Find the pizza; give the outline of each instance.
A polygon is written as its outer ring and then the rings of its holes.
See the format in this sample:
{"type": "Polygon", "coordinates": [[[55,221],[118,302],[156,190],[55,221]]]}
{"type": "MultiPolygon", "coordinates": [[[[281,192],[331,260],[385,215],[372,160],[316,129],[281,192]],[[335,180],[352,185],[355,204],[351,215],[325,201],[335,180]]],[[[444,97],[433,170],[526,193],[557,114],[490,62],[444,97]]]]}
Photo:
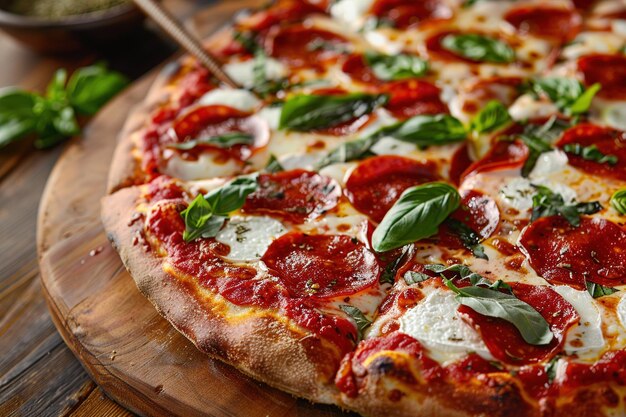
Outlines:
{"type": "Polygon", "coordinates": [[[626,4],[621,0],[334,0],[279,0],[262,9],[242,14],[205,44],[241,88],[221,86],[204,67],[188,56],[165,68],[140,107],[128,119],[114,156],[101,214],[105,230],[139,288],[163,317],[202,351],[271,386],[315,402],[331,404],[369,416],[626,416],[626,4]]]}

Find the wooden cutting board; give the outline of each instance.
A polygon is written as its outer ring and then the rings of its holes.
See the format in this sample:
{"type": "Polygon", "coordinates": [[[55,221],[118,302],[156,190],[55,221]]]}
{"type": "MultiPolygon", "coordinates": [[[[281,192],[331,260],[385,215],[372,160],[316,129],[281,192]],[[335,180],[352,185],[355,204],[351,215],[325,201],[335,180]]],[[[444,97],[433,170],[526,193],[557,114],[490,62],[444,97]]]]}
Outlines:
{"type": "MultiPolygon", "coordinates": [[[[194,416],[198,415],[259,417],[298,416],[316,417],[349,416],[335,407],[311,404],[248,378],[232,368],[203,354],[156,313],[153,307],[139,292],[106,238],[99,220],[100,198],[104,195],[107,175],[117,136],[128,114],[144,98],[151,83],[156,76],[156,72],[140,80],[110,103],[86,128],[83,136],[70,143],[51,174],[41,202],[38,223],[38,246],[43,290],[54,322],[65,341],[94,380],[116,401],[139,414],[161,416],[194,416]]],[[[226,22],[237,10],[260,2],[249,0],[229,0],[220,3],[195,17],[194,26],[205,34],[226,22]]]]}

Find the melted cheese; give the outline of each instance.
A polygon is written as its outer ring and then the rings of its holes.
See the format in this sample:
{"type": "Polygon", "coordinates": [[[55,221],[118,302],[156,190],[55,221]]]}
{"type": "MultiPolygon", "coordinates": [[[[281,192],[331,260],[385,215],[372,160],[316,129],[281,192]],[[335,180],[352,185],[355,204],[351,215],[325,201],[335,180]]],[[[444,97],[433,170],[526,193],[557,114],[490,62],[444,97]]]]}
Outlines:
{"type": "Polygon", "coordinates": [[[416,339],[430,350],[429,355],[434,359],[440,362],[446,362],[456,360],[461,358],[470,352],[475,352],[484,358],[491,360],[493,359],[482,339],[475,330],[455,314],[459,304],[451,291],[440,289],[435,289],[423,300],[417,306],[410,309],[400,318],[400,330],[416,339]]]}
{"type": "MultiPolygon", "coordinates": [[[[255,87],[255,68],[257,64],[254,59],[248,59],[248,60],[233,62],[224,65],[224,69],[231,78],[240,85],[249,88],[255,87]]],[[[272,58],[268,57],[265,61],[264,71],[266,80],[278,80],[286,76],[287,72],[287,68],[280,62],[272,58]]]]}
{"type": "Polygon", "coordinates": [[[163,169],[163,173],[170,176],[184,180],[199,180],[216,177],[231,176],[237,174],[241,171],[240,165],[234,160],[230,159],[224,162],[216,160],[216,155],[207,152],[200,155],[197,160],[187,160],[182,158],[178,152],[170,152],[169,150],[164,153],[167,159],[166,165],[163,169]]]}
{"type": "Polygon", "coordinates": [[[261,103],[251,92],[241,89],[236,89],[219,88],[210,91],[201,97],[198,102],[199,106],[220,105],[228,106],[239,110],[243,112],[251,112],[257,109],[261,103]]]}
{"type": "Polygon", "coordinates": [[[215,237],[217,241],[230,246],[230,252],[225,258],[232,261],[239,262],[248,262],[255,261],[261,258],[271,243],[277,238],[286,232],[286,229],[281,222],[273,218],[252,216],[248,217],[235,216],[231,218],[215,237]]]}
{"type": "Polygon", "coordinates": [[[571,304],[580,316],[580,320],[578,324],[569,329],[566,336],[564,348],[565,352],[569,355],[575,354],[582,359],[590,359],[597,358],[606,346],[602,330],[602,321],[600,312],[596,306],[594,300],[586,290],[579,291],[567,286],[556,286],[552,288],[571,304]]]}
{"type": "Polygon", "coordinates": [[[330,10],[331,16],[337,21],[355,31],[361,27],[365,21],[367,12],[368,12],[375,0],[342,0],[333,3],[330,10]]]}

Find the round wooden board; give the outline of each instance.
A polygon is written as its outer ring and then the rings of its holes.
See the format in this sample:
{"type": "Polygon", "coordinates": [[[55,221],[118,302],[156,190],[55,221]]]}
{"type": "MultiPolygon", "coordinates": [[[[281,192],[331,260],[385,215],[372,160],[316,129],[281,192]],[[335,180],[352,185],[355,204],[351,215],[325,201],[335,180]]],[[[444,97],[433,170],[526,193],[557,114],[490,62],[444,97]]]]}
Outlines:
{"type": "MultiPolygon", "coordinates": [[[[115,140],[132,108],[142,101],[156,75],[155,71],[136,83],[113,101],[85,128],[83,138],[77,138],[70,143],[51,174],[41,201],[38,225],[38,246],[43,290],[54,322],[65,341],[94,380],[115,400],[131,410],[143,415],[168,416],[193,416],[197,415],[258,417],[275,416],[349,416],[335,407],[312,404],[248,378],[232,368],[201,353],[156,312],[152,306],[140,293],[106,238],[99,220],[100,198],[104,195],[110,161],[116,144],[115,140]]],[[[227,21],[237,10],[258,2],[229,0],[216,5],[195,17],[195,23],[205,34],[227,21]]]]}

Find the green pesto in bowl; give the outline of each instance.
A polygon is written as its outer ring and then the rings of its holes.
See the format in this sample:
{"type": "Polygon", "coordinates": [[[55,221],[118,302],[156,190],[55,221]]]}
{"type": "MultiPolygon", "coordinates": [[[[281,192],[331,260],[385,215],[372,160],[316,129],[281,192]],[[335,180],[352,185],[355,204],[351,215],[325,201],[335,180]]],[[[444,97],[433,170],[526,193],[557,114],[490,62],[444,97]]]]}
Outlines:
{"type": "Polygon", "coordinates": [[[46,19],[61,19],[67,17],[102,11],[130,2],[127,0],[2,0],[0,3],[0,8],[8,12],[20,15],[46,19]]]}

